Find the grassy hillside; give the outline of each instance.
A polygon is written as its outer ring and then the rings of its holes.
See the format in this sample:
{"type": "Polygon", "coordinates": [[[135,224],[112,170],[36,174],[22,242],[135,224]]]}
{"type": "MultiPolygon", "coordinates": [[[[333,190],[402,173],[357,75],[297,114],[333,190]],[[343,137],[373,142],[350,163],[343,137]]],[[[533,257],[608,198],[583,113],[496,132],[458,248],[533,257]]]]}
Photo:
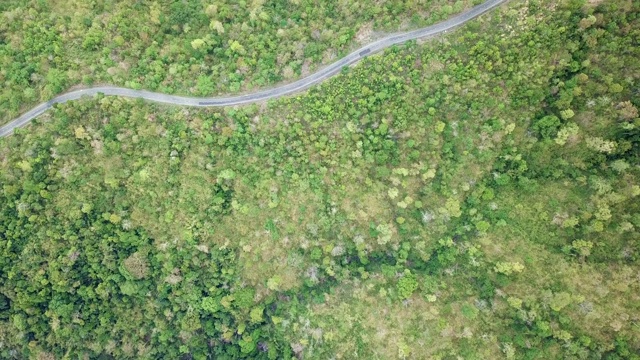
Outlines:
{"type": "Polygon", "coordinates": [[[398,47],[376,56],[301,95],[259,105],[207,110],[164,106],[110,97],[63,104],[11,137],[0,139],[0,356],[10,358],[355,359],[487,359],[502,358],[637,359],[640,348],[640,207],[639,149],[640,3],[618,0],[606,2],[558,1],[513,2],[441,39],[398,47]]]}

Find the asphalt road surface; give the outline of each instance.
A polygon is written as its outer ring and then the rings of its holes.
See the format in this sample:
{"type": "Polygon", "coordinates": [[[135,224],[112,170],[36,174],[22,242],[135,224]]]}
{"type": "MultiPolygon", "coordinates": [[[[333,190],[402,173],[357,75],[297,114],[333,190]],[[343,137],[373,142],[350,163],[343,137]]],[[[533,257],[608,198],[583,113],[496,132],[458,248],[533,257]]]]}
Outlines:
{"type": "Polygon", "coordinates": [[[313,74],[292,83],[243,95],[224,97],[201,98],[177,96],[140,90],[109,86],[101,86],[78,90],[63,94],[37,106],[0,128],[0,137],[10,135],[14,129],[25,126],[32,120],[48,110],[55,104],[79,99],[85,96],[93,96],[100,93],[109,96],[120,96],[134,98],[140,98],[155,102],[184,106],[207,107],[217,107],[252,103],[277,98],[299,92],[319,83],[336,74],[343,68],[357,62],[361,59],[391,46],[416,39],[432,37],[449,31],[465,23],[498,6],[508,0],[489,0],[473,8],[446,21],[416,30],[389,36],[362,47],[339,60],[313,74]]]}

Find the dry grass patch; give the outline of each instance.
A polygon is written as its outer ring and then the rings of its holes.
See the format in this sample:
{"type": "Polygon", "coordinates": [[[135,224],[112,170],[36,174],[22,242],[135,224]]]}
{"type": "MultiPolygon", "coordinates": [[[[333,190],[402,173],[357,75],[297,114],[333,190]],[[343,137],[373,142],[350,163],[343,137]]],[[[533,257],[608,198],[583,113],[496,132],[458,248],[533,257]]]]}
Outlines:
{"type": "Polygon", "coordinates": [[[374,222],[378,223],[392,219],[392,215],[386,194],[386,190],[382,185],[377,183],[371,186],[363,186],[363,184],[356,184],[352,183],[347,185],[340,201],[341,208],[346,214],[349,219],[355,221],[362,227],[368,227],[370,222],[374,222]]]}
{"type": "MultiPolygon", "coordinates": [[[[477,321],[465,318],[459,311],[462,303],[452,303],[453,310],[444,315],[444,303],[430,303],[415,295],[405,302],[393,301],[379,291],[380,287],[384,288],[384,284],[374,277],[363,281],[357,280],[346,281],[329,294],[325,295],[325,302],[311,307],[308,318],[291,319],[292,342],[303,345],[305,354],[311,358],[329,355],[336,359],[366,358],[371,359],[429,359],[452,347],[455,342],[461,339],[479,337],[482,331],[477,321]],[[322,349],[328,353],[319,354],[317,348],[322,349]]],[[[487,358],[498,358],[500,351],[496,338],[489,336],[485,336],[486,340],[482,351],[487,358]]]]}
{"type": "Polygon", "coordinates": [[[508,296],[513,296],[529,302],[541,302],[548,307],[554,295],[550,287],[560,287],[571,296],[571,303],[560,311],[573,319],[572,323],[591,337],[604,342],[612,342],[617,335],[626,335],[634,341],[637,347],[640,343],[636,335],[637,329],[634,324],[640,321],[640,270],[635,266],[608,264],[593,264],[569,259],[564,256],[550,252],[543,246],[527,241],[527,232],[507,230],[490,234],[480,240],[484,254],[489,262],[506,261],[518,261],[526,266],[521,274],[513,275],[513,282],[501,290],[508,296]]]}
{"type": "Polygon", "coordinates": [[[224,217],[209,240],[213,245],[239,249],[239,257],[242,270],[241,278],[258,289],[258,293],[267,293],[272,290],[285,291],[300,286],[306,268],[300,252],[309,247],[312,242],[303,231],[317,222],[317,214],[322,204],[321,199],[311,191],[295,188],[284,194],[278,194],[277,206],[270,209],[269,204],[274,199],[266,200],[263,195],[257,195],[257,191],[238,183],[235,189],[234,199],[240,206],[229,215],[224,217]],[[270,279],[272,288],[268,289],[267,284],[270,279]]]}

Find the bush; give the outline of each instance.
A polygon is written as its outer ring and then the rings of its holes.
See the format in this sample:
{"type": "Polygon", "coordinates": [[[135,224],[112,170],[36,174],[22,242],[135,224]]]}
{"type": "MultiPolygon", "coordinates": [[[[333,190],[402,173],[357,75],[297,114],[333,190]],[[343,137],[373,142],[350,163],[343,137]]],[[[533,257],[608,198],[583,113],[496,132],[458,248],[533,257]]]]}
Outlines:
{"type": "Polygon", "coordinates": [[[407,299],[412,296],[412,295],[418,287],[418,282],[416,276],[412,274],[410,270],[406,269],[402,277],[398,280],[397,287],[398,295],[401,300],[407,299]]]}

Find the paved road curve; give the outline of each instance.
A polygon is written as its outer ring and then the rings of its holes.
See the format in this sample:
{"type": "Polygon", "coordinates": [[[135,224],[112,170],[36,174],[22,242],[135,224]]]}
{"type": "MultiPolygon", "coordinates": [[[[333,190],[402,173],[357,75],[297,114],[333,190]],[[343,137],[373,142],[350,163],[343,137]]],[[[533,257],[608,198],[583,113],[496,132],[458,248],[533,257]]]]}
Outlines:
{"type": "Polygon", "coordinates": [[[508,0],[489,0],[463,13],[443,22],[417,30],[389,36],[369,44],[351,53],[345,57],[315,73],[304,78],[289,84],[244,95],[225,97],[203,98],[185,97],[117,87],[107,86],[96,87],[73,91],[58,96],[49,101],[40,104],[0,129],[0,137],[10,135],[14,129],[25,126],[33,119],[50,109],[54,104],[79,99],[84,96],[92,96],[99,93],[110,96],[119,96],[135,98],[140,98],[151,101],[176,105],[202,107],[225,106],[251,103],[276,98],[298,92],[323,81],[336,74],[344,67],[357,62],[363,58],[391,46],[409,41],[414,39],[431,37],[451,30],[498,6],[508,0]]]}

